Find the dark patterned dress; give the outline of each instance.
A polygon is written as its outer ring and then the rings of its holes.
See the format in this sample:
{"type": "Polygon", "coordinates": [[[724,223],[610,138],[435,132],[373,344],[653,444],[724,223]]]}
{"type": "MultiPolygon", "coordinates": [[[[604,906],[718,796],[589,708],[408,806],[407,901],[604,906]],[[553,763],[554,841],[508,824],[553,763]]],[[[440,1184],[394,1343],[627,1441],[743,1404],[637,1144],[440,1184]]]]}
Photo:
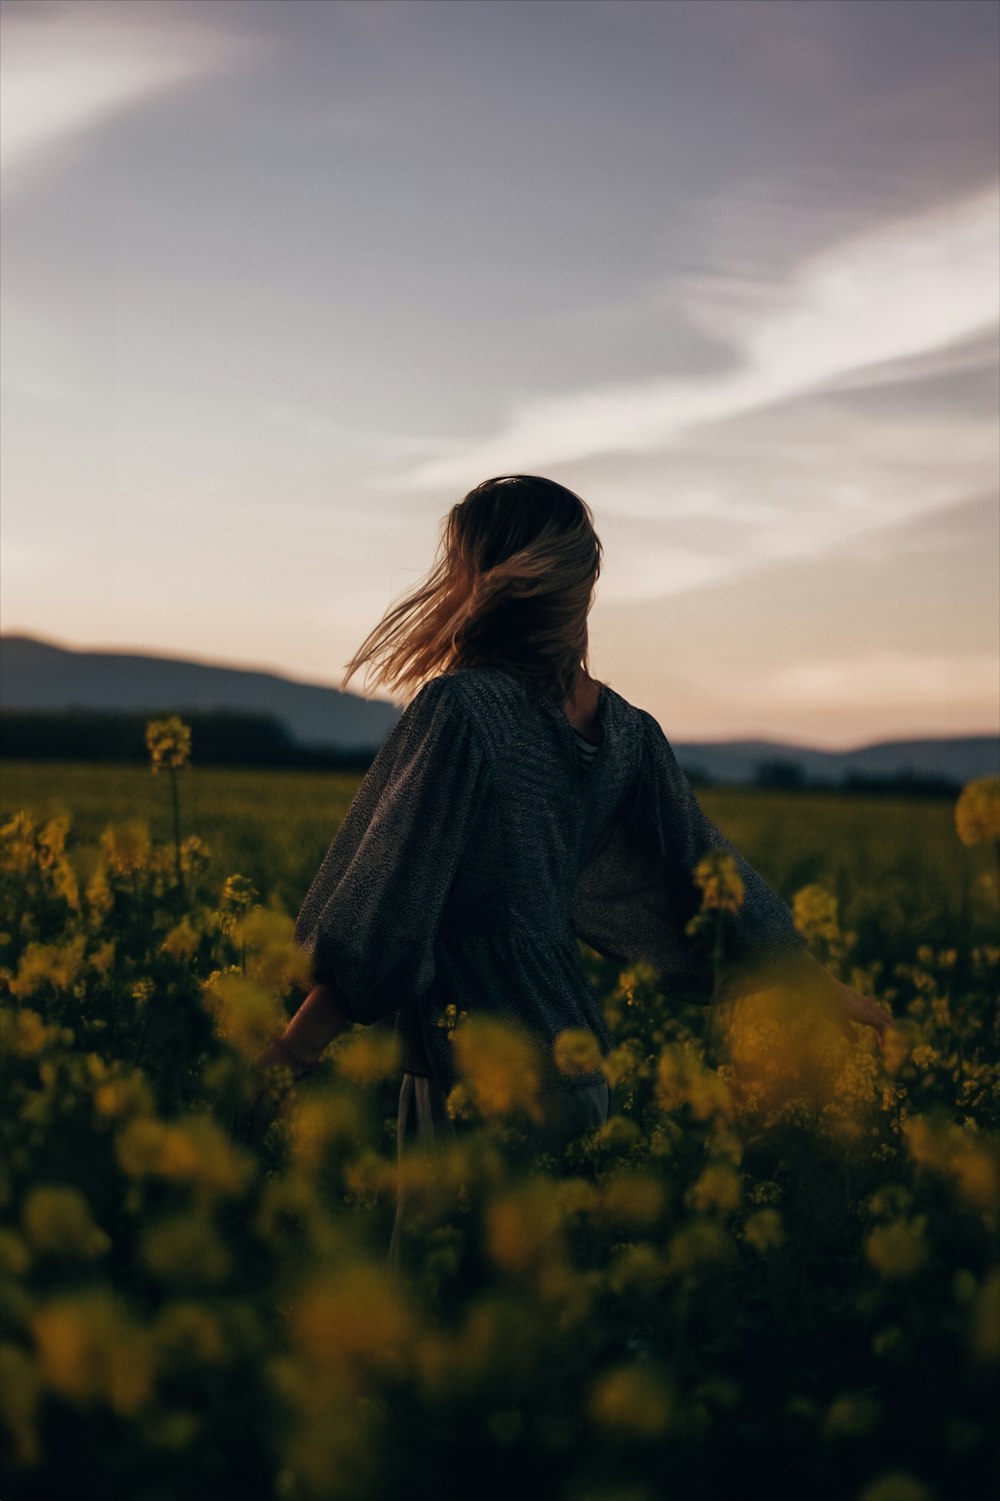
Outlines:
{"type": "MultiPolygon", "coordinates": [[[[744,883],[744,901],[736,920],[736,961],[750,964],[797,955],[805,946],[787,906],[702,812],[659,724],[604,684],[600,689],[598,746],[584,751],[560,704],[506,671],[471,667],[434,678],[412,700],[381,747],[311,884],[296,921],[295,940],[310,950],[313,979],[334,985],[349,1016],[363,1025],[392,1018],[404,1044],[404,1075],[400,1098],[400,1142],[452,1130],[442,1103],[456,1078],[449,1032],[441,1024],[447,1007],[520,1021],[548,1046],[565,1028],[589,1028],[605,1055],[613,1042],[583,962],[578,939],[625,963],[643,959],[658,967],[666,995],[708,1003],[714,976],[693,955],[684,927],[701,900],[692,873],[699,858],[713,847],[731,852],[744,883]]],[[[607,1085],[602,1072],[562,1075],[553,1067],[549,1083],[579,1125],[607,1115],[607,1085]]]]}

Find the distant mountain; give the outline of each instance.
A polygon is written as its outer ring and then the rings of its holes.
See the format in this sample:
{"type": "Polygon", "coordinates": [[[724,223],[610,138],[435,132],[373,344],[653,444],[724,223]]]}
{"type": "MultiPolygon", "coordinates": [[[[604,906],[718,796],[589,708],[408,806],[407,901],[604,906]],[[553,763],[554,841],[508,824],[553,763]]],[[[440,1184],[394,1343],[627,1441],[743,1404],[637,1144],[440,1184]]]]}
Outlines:
{"type": "Polygon", "coordinates": [[[0,709],[65,710],[73,707],[104,710],[141,710],[159,714],[190,710],[229,709],[271,712],[284,722],[294,739],[304,745],[334,746],[351,752],[378,748],[400,712],[391,704],[317,684],[301,683],[277,674],[197,663],[183,659],[128,652],[74,650],[25,635],[0,634],[0,709]]]}
{"type": "Polygon", "coordinates": [[[687,773],[701,773],[709,782],[742,783],[758,780],[761,767],[796,766],[809,784],[838,783],[853,775],[875,777],[909,776],[946,779],[963,785],[969,779],[1000,773],[1000,737],[987,735],[951,738],[886,741],[838,752],[763,740],[673,743],[678,761],[687,773]]]}
{"type": "MultiPolygon", "coordinates": [[[[276,715],[299,745],[368,752],[380,745],[399,714],[395,706],[318,684],[300,683],[280,675],[147,654],[73,650],[25,635],[0,635],[0,709],[55,711],[77,707],[95,710],[139,710],[161,713],[230,708],[276,715]]],[[[809,784],[838,784],[850,776],[943,778],[958,784],[1000,771],[1000,737],[984,735],[951,738],[886,741],[838,752],[763,740],[673,743],[679,763],[694,778],[696,772],[711,782],[740,784],[760,780],[763,765],[778,773],[791,767],[809,784]]]]}

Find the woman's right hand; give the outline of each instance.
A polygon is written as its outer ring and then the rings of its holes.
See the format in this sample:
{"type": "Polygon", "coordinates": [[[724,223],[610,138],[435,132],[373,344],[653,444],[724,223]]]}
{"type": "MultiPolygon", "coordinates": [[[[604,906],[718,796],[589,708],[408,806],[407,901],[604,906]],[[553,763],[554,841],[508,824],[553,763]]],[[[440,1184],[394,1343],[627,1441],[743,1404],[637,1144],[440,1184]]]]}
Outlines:
{"type": "Polygon", "coordinates": [[[258,1138],[285,1108],[293,1085],[317,1070],[320,1064],[303,1058],[291,1049],[280,1035],[270,1039],[251,1061],[250,1070],[258,1086],[249,1107],[239,1123],[239,1128],[258,1138]]]}

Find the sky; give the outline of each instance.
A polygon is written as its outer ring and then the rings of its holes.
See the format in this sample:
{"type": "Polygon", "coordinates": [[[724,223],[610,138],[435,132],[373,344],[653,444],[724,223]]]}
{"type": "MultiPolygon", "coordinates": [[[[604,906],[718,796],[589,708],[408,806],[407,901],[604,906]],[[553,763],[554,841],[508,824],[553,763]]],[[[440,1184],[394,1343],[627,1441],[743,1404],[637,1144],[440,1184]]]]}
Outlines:
{"type": "Polygon", "coordinates": [[[339,687],[344,664],[385,609],[431,566],[444,513],[473,485],[495,473],[544,473],[589,501],[605,551],[591,627],[591,670],[682,741],[756,737],[839,749],[883,739],[995,732],[1000,726],[1000,147],[1000,7],[982,0],[326,0],[1,0],[2,627],[76,647],[130,649],[270,670],[339,687]]]}

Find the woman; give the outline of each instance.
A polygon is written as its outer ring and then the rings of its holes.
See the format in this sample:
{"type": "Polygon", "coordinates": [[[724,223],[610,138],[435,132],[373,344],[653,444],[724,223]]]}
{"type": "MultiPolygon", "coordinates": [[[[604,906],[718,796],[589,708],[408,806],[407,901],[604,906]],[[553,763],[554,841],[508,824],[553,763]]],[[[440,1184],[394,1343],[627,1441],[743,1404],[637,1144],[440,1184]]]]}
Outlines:
{"type": "Polygon", "coordinates": [[[393,1015],[405,1049],[399,1105],[399,1146],[452,1131],[444,1101],[456,1077],[445,1007],[517,1020],[545,1045],[545,1126],[557,1142],[608,1119],[609,1087],[600,1068],[568,1077],[555,1066],[552,1042],[565,1028],[588,1028],[605,1055],[613,1042],[583,965],[577,938],[621,961],[647,960],[659,966],[668,995],[707,1002],[719,997],[718,977],[693,956],[684,925],[699,905],[693,867],[712,848],[730,852],[745,886],[725,994],[756,986],[780,967],[819,982],[845,1018],[874,1027],[880,1039],[889,1019],[872,1000],[840,984],[808,954],[787,907],[702,812],[658,723],[589,674],[587,624],[602,553],[588,507],[577,495],[551,480],[519,474],[488,479],[470,492],[447,516],[439,559],[425,581],[385,615],[349,663],[345,683],[363,665],[388,687],[416,693],[380,750],[310,886],[296,921],[295,940],[311,950],[314,987],[283,1033],[258,1054],[257,1065],[285,1064],[297,1078],[312,1070],[329,1041],[353,1022],[368,1024],[393,1015]]]}

